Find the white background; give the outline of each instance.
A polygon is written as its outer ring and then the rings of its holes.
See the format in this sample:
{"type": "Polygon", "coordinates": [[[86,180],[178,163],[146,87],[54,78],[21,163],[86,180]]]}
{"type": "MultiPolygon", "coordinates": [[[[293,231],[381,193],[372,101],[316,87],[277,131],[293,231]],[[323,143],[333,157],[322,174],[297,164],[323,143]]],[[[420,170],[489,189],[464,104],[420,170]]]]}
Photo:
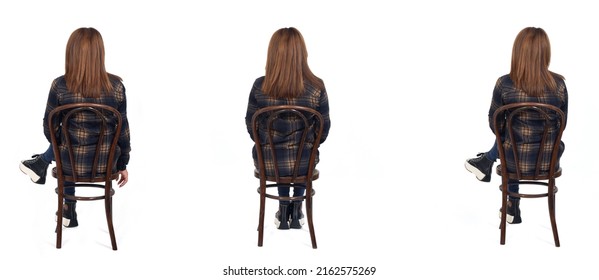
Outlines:
{"type": "Polygon", "coordinates": [[[0,75],[2,97],[0,155],[1,188],[0,279],[106,279],[279,279],[284,277],[223,276],[223,268],[305,268],[313,271],[310,276],[297,276],[290,279],[336,278],[345,279],[525,279],[530,277],[552,279],[595,279],[599,274],[595,267],[599,248],[595,172],[596,81],[598,64],[597,16],[587,1],[272,1],[4,1],[0,6],[0,75]],[[79,228],[64,230],[63,249],[55,249],[54,214],[56,205],[55,182],[50,176],[45,186],[34,185],[17,168],[18,162],[48,147],[42,132],[42,117],[51,80],[64,73],[64,50],[70,33],[80,27],[97,27],[105,41],[108,71],[121,76],[127,89],[132,142],[129,184],[116,192],[113,204],[119,250],[111,251],[101,202],[79,202],[79,228]],[[312,71],[324,80],[329,94],[332,123],[329,139],[321,146],[321,179],[315,182],[314,214],[318,250],[311,249],[308,230],[277,231],[273,223],[276,202],[268,201],[264,247],[257,247],[258,181],[252,176],[251,142],[243,120],[253,79],[263,75],[268,42],[274,30],[290,26],[298,28],[306,39],[312,71]],[[554,248],[545,199],[522,201],[523,224],[507,226],[507,245],[499,246],[498,211],[500,205],[499,178],[494,175],[492,183],[480,183],[462,167],[465,159],[489,149],[494,139],[486,121],[493,85],[498,77],[509,72],[512,42],[519,31],[528,26],[544,27],[552,42],[552,60],[550,69],[565,76],[570,95],[569,123],[565,133],[564,175],[558,180],[557,219],[562,247],[554,248]],[[375,266],[374,276],[315,276],[318,266],[375,266]]]}

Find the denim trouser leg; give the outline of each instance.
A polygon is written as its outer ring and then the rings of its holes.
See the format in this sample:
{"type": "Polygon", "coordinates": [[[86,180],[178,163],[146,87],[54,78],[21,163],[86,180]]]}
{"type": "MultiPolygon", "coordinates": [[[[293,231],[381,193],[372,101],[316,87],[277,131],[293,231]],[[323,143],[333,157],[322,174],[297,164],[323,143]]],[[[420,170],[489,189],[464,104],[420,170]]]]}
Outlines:
{"type": "Polygon", "coordinates": [[[495,141],[491,149],[485,154],[486,158],[492,161],[496,161],[499,157],[498,151],[497,142],[495,141]]]}
{"type": "MultiPolygon", "coordinates": [[[[293,196],[303,196],[305,193],[305,186],[303,185],[299,185],[298,183],[297,187],[294,187],[293,190],[293,196]]],[[[290,193],[290,188],[284,187],[278,187],[278,192],[279,196],[284,197],[289,197],[290,193]]],[[[287,204],[290,202],[288,201],[281,201],[282,204],[287,204]]]]}
{"type": "MultiPolygon", "coordinates": [[[[514,193],[519,193],[519,185],[518,181],[514,180],[509,180],[508,183],[508,191],[514,193]]],[[[510,199],[514,200],[518,200],[521,198],[517,197],[509,196],[510,199]]]]}
{"type": "MultiPolygon", "coordinates": [[[[52,145],[50,144],[47,150],[42,154],[41,153],[42,161],[43,159],[46,163],[50,163],[55,160],[53,149],[52,145]]],[[[64,193],[67,195],[75,195],[75,188],[66,188],[66,187],[75,185],[75,183],[66,181],[65,184],[65,189],[64,193]]],[[[73,202],[76,200],[66,199],[65,200],[65,201],[69,202],[73,202]]]]}
{"type": "MultiPolygon", "coordinates": [[[[68,186],[72,186],[76,184],[72,182],[65,181],[65,187],[64,191],[65,195],[75,195],[75,188],[67,188],[68,186]]],[[[75,202],[75,200],[69,199],[65,199],[65,202],[75,202]]]]}
{"type": "MultiPolygon", "coordinates": [[[[499,156],[498,151],[497,142],[495,141],[492,147],[485,155],[488,159],[493,161],[497,160],[499,156]]],[[[515,193],[519,193],[519,184],[517,180],[509,180],[508,183],[508,191],[511,192],[515,193]]],[[[510,196],[510,199],[514,199],[516,200],[521,198],[517,197],[510,196]]]]}
{"type": "Polygon", "coordinates": [[[53,149],[52,145],[50,144],[48,148],[45,152],[41,154],[41,157],[43,161],[49,164],[50,163],[55,160],[53,149]]]}

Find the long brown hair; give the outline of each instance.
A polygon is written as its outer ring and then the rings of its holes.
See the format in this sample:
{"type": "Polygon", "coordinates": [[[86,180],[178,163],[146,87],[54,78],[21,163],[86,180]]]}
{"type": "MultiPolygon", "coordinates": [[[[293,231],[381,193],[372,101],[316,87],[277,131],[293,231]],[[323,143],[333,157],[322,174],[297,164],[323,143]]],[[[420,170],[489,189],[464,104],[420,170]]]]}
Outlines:
{"type": "Polygon", "coordinates": [[[103,39],[100,33],[95,28],[80,28],[74,31],[67,42],[65,60],[65,78],[68,90],[73,93],[79,93],[86,97],[99,97],[102,93],[111,92],[113,87],[109,77],[119,78],[106,72],[105,67],[105,55],[103,39]]]}
{"type": "Polygon", "coordinates": [[[549,39],[545,31],[542,28],[528,27],[519,32],[514,42],[512,54],[510,77],[516,87],[531,96],[542,96],[546,90],[554,91],[558,87],[554,77],[564,78],[561,76],[548,70],[551,55],[551,51],[549,39]]]}
{"type": "Polygon", "coordinates": [[[303,95],[305,82],[319,89],[324,89],[323,82],[311,72],[307,62],[307,49],[302,35],[296,28],[291,27],[287,28],[281,28],[272,35],[268,49],[265,78],[262,87],[262,91],[268,95],[277,98],[291,98],[303,95]]]}

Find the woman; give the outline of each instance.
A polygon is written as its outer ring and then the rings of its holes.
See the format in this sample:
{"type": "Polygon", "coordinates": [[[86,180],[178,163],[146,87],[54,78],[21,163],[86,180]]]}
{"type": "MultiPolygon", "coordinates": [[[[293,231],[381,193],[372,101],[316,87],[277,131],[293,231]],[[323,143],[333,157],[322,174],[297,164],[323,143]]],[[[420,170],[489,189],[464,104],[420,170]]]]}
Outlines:
{"type": "MultiPolygon", "coordinates": [[[[265,76],[258,78],[254,83],[250,93],[247,111],[245,120],[248,132],[252,137],[252,129],[251,125],[252,117],[256,111],[264,107],[280,105],[297,105],[311,108],[316,110],[322,114],[324,120],[323,127],[323,133],[320,143],[325,142],[330,126],[328,99],[323,81],[311,72],[307,62],[307,50],[302,35],[296,28],[281,28],[272,35],[268,49],[265,76]]],[[[279,210],[276,214],[275,224],[280,229],[300,228],[303,217],[301,201],[280,201],[279,210]]],[[[302,130],[293,124],[293,120],[285,120],[281,126],[288,131],[287,136],[302,130]]],[[[280,176],[292,176],[292,171],[288,166],[279,165],[280,176]]],[[[289,197],[290,192],[289,188],[278,187],[279,196],[289,197]]],[[[293,196],[303,196],[306,188],[298,187],[293,189],[293,196]]],[[[256,168],[258,167],[256,150],[254,146],[253,155],[256,168]]],[[[300,174],[308,173],[307,166],[301,166],[300,174]]],[[[272,158],[266,158],[267,166],[274,166],[272,158]]],[[[295,160],[291,158],[278,158],[279,162],[295,160]]],[[[290,144],[298,141],[292,137],[287,137],[290,144]]],[[[267,168],[267,175],[274,175],[274,170],[267,168]]]]}
{"type": "MultiPolygon", "coordinates": [[[[492,102],[489,112],[489,124],[493,131],[493,115],[498,108],[506,104],[525,102],[537,102],[553,105],[561,109],[567,116],[568,102],[568,92],[563,77],[548,70],[550,59],[550,45],[548,37],[544,30],[540,28],[529,27],[522,30],[516,38],[513,47],[510,74],[500,77],[497,82],[493,94],[492,102]]],[[[475,174],[479,181],[490,182],[493,164],[499,156],[496,142],[487,153],[479,153],[477,158],[468,159],[465,164],[466,169],[475,174]]],[[[507,221],[514,224],[522,222],[519,207],[519,198],[510,196],[508,202],[507,221]]],[[[511,182],[508,191],[517,193],[519,189],[517,182],[511,182]]],[[[560,145],[560,157],[565,147],[562,141],[560,145]]],[[[525,157],[521,156],[521,159],[526,158],[537,159],[533,154],[525,157]]],[[[529,127],[534,127],[535,123],[530,121],[525,124],[529,127]]],[[[515,131],[516,134],[522,135],[528,133],[524,131],[515,131]]],[[[515,139],[522,139],[521,136],[515,139]]]]}
{"type": "MultiPolygon", "coordinates": [[[[119,176],[118,183],[121,188],[128,182],[128,172],[126,168],[129,161],[130,144],[129,127],[127,118],[125,89],[119,77],[106,72],[104,62],[104,44],[100,34],[95,28],[79,28],[72,33],[66,46],[65,67],[65,74],[55,79],[52,83],[48,98],[43,124],[45,137],[50,141],[50,129],[48,125],[48,117],[50,112],[58,106],[75,103],[85,102],[109,105],[117,109],[122,116],[123,124],[117,150],[119,153],[116,165],[119,176]]],[[[55,158],[51,144],[48,149],[42,154],[33,155],[33,159],[21,161],[20,170],[28,175],[34,183],[44,184],[48,166],[55,158]]],[[[75,209],[76,201],[66,199],[63,214],[63,222],[66,227],[76,227],[78,223],[75,209]]],[[[85,143],[85,140],[94,135],[78,135],[80,143],[85,143]]],[[[78,118],[82,125],[90,124],[91,120],[83,118],[78,118]]],[[[84,156],[76,156],[77,160],[88,161],[94,160],[84,156]]],[[[65,188],[65,194],[74,195],[74,188],[65,188]]]]}

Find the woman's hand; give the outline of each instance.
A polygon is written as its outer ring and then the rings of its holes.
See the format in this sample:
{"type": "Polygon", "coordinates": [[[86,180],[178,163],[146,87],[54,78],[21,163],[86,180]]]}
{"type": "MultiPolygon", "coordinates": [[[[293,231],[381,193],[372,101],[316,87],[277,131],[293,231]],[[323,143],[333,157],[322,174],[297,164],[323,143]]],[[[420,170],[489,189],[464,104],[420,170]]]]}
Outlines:
{"type": "Polygon", "coordinates": [[[119,176],[118,181],[117,179],[119,187],[123,187],[128,181],[128,171],[126,170],[122,170],[118,172],[119,176]]]}

